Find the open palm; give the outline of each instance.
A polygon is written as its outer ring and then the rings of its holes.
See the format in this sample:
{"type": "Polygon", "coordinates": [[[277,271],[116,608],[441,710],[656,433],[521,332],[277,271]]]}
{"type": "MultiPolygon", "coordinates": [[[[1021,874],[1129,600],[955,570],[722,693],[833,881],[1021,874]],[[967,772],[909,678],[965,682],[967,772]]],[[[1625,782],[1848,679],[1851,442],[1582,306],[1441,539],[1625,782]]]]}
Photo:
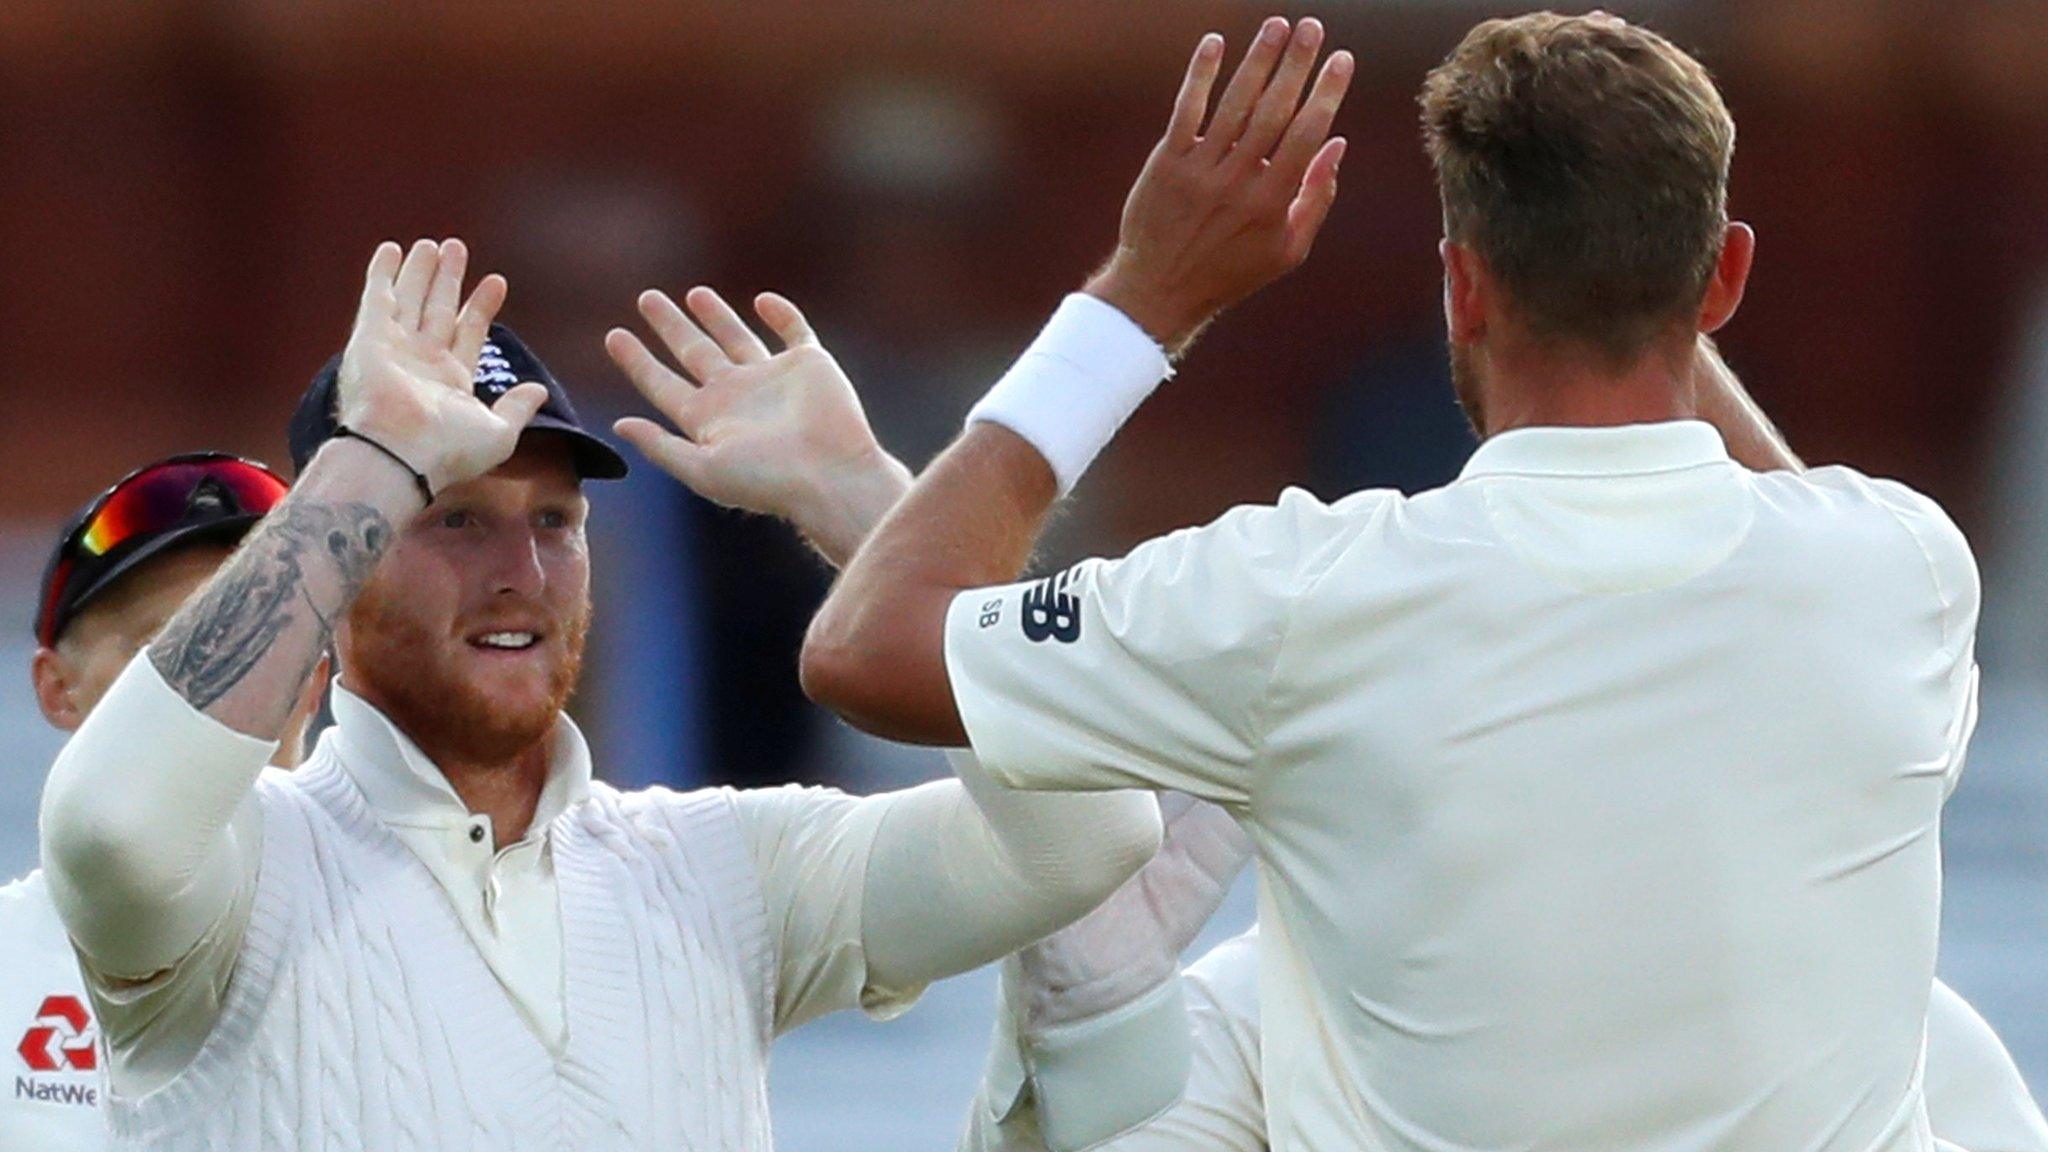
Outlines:
{"type": "Polygon", "coordinates": [[[631,332],[617,328],[607,335],[607,352],[653,406],[681,435],[643,417],[620,420],[617,430],[651,460],[704,497],[727,506],[795,519],[821,489],[872,465],[880,451],[853,386],[794,305],[779,295],[762,294],[755,311],[785,347],[774,354],[716,292],[700,287],[687,294],[688,314],[664,293],[652,290],[640,296],[640,311],[682,370],[671,368],[631,332]]]}
{"type": "Polygon", "coordinates": [[[522,383],[488,406],[473,391],[475,367],[490,325],[506,295],[505,281],[494,274],[481,280],[466,302],[460,296],[468,255],[459,239],[439,242],[419,240],[402,256],[396,243],[380,244],[371,261],[356,322],[343,356],[338,379],[339,422],[380,442],[427,476],[435,492],[488,471],[511,456],[521,432],[547,397],[539,383],[522,383]]]}

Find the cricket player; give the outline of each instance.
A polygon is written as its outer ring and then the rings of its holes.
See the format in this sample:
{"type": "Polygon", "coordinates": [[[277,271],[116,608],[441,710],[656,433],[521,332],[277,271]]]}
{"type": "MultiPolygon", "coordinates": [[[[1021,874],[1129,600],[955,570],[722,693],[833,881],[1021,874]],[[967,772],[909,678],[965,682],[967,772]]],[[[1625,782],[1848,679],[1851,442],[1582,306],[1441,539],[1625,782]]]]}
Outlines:
{"type": "MultiPolygon", "coordinates": [[[[507,287],[488,276],[464,299],[465,247],[429,241],[377,249],[347,350],[317,378],[292,423],[297,482],[259,529],[116,680],[52,768],[41,814],[49,890],[76,946],[110,1054],[108,1110],[117,1147],[161,1149],[769,1149],[766,1060],[772,1036],[838,1007],[897,1012],[930,980],[992,960],[1076,918],[1120,885],[1158,844],[1158,807],[1147,795],[1031,797],[987,786],[964,760],[956,781],[865,799],[817,789],[620,793],[592,779],[590,749],[561,709],[575,683],[589,607],[582,479],[621,475],[625,461],[580,425],[564,389],[494,317],[507,287]],[[331,644],[338,660],[333,726],[296,773],[263,772],[291,707],[331,644]]],[[[847,530],[901,495],[906,472],[869,440],[806,465],[747,472],[757,433],[787,443],[775,396],[737,382],[701,395],[712,486],[762,484],[805,493],[791,513],[822,553],[843,560],[847,530]]],[[[659,295],[646,308],[686,367],[717,345],[659,295]]],[[[791,337],[803,321],[786,303],[763,317],[791,337]]],[[[715,334],[737,318],[699,315],[715,334]]]]}
{"type": "MultiPolygon", "coordinates": [[[[82,507],[61,531],[42,578],[31,672],[40,709],[53,727],[75,731],[135,652],[159,632],[174,610],[223,563],[235,545],[286,492],[286,482],[260,464],[218,452],[173,456],[136,470],[82,507]]],[[[0,1038],[6,1041],[11,1074],[0,1100],[0,1152],[89,1151],[105,1146],[105,1122],[99,1110],[104,1087],[95,1020],[71,946],[39,872],[0,888],[0,1038]]],[[[280,743],[277,764],[290,769],[313,701],[308,700],[280,743]]]]}
{"type": "Polygon", "coordinates": [[[811,694],[863,727],[897,739],[972,746],[992,777],[1019,788],[1171,788],[1222,804],[1247,828],[1259,856],[1261,1075],[1273,1149],[1696,1149],[1929,1150],[1922,1061],[1940,904],[1939,819],[1975,721],[1978,578],[1968,546],[1938,506],[1901,485],[1838,467],[1757,472],[1741,466],[1710,417],[1693,356],[1740,304],[1755,237],[1725,214],[1734,125],[1704,69],[1660,37],[1612,17],[1539,14],[1477,26],[1424,85],[1423,123],[1444,203],[1444,303],[1458,395],[1484,439],[1456,482],[1413,498],[1367,490],[1328,505],[1301,491],[1035,582],[1015,584],[1049,508],[1215,314],[1302,261],[1333,198],[1342,142],[1327,137],[1351,64],[1333,53],[1308,90],[1321,30],[1270,21],[1211,109],[1222,44],[1199,46],[1169,124],[1127,201],[1116,254],[1068,303],[851,563],[811,627],[802,667],[811,694]]]}

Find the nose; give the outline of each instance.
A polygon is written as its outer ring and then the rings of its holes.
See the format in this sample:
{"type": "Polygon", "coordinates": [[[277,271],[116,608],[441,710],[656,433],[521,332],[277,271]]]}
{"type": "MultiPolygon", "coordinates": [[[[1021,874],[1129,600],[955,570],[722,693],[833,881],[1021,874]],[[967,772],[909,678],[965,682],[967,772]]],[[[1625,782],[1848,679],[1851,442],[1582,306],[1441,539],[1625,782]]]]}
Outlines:
{"type": "Polygon", "coordinates": [[[534,533],[528,529],[497,533],[489,553],[489,566],[486,573],[492,595],[517,595],[532,599],[539,599],[546,587],[546,573],[541,561],[539,543],[534,533]]]}

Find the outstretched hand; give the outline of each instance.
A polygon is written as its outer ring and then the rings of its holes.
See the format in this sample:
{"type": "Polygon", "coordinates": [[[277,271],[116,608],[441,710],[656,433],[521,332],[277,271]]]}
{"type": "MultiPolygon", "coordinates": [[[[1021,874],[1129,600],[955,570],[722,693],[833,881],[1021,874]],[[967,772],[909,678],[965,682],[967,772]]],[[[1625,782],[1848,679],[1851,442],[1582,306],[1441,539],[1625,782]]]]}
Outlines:
{"type": "Polygon", "coordinates": [[[653,420],[632,416],[616,422],[615,430],[661,468],[712,502],[789,519],[835,562],[843,562],[908,484],[908,471],[879,447],[852,384],[794,304],[768,292],[756,297],[755,312],[783,347],[774,353],[717,292],[700,286],[686,294],[687,312],[661,291],[648,291],[639,298],[639,311],[681,369],[671,368],[632,332],[617,328],[606,334],[607,353],[679,435],[653,420]]]}
{"type": "Polygon", "coordinates": [[[1354,58],[1343,50],[1328,56],[1304,102],[1302,96],[1323,42],[1323,26],[1311,17],[1292,27],[1278,17],[1267,20],[1212,111],[1209,104],[1226,47],[1220,35],[1204,36],[1190,63],[1166,131],[1146,162],[1124,208],[1118,246],[1109,264],[1091,280],[1086,290],[1120,308],[1173,354],[1183,350],[1215,315],[1304,262],[1334,200],[1345,140],[1328,134],[1354,73],[1354,58]]]}
{"type": "Polygon", "coordinates": [[[434,492],[486,473],[511,456],[521,433],[548,397],[543,384],[519,383],[487,406],[473,392],[477,361],[491,323],[507,294],[506,281],[495,273],[482,279],[465,302],[460,295],[469,255],[461,240],[418,240],[407,253],[390,241],[379,245],[370,262],[356,322],[343,356],[337,382],[339,422],[383,445],[426,476],[434,492]]]}

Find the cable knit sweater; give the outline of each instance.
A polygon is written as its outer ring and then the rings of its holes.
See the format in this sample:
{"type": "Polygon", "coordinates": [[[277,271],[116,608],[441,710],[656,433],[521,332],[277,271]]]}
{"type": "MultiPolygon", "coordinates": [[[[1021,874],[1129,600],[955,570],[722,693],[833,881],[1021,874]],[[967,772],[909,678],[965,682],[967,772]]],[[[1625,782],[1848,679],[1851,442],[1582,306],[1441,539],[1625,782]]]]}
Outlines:
{"type": "Polygon", "coordinates": [[[171,1083],[138,1100],[113,1097],[110,1112],[120,1146],[175,1152],[263,1149],[521,1152],[622,1149],[767,1150],[771,1146],[767,1083],[775,959],[759,882],[727,792],[621,794],[601,784],[554,825],[553,851],[561,889],[570,1041],[558,1060],[536,1038],[474,947],[428,871],[372,814],[356,785],[331,757],[319,757],[296,775],[267,774],[256,789],[264,812],[263,862],[251,919],[218,1024],[195,1061],[171,1083]]]}

